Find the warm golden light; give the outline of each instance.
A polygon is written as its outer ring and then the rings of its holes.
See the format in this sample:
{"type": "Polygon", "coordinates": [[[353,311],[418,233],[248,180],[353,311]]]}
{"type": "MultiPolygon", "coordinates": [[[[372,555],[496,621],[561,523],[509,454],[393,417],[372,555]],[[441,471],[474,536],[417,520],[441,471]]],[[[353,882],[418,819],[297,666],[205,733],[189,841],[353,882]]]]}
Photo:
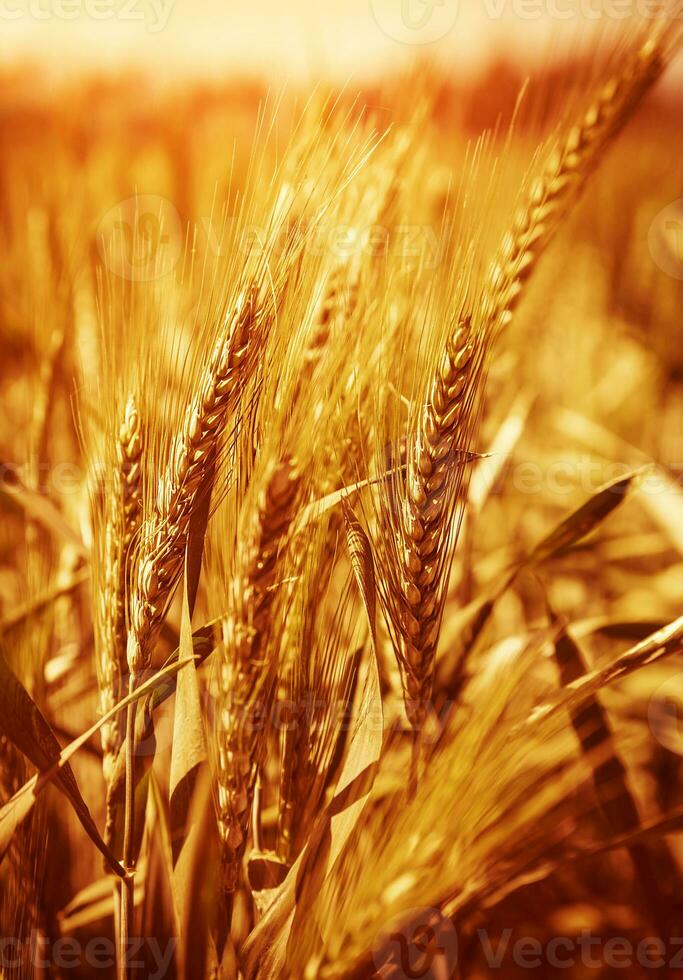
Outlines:
{"type": "Polygon", "coordinates": [[[681,938],[681,657],[683,653],[683,210],[678,82],[683,20],[671,6],[628,0],[356,0],[324,4],[191,0],[0,0],[0,342],[0,979],[367,980],[677,976],[681,938]]]}

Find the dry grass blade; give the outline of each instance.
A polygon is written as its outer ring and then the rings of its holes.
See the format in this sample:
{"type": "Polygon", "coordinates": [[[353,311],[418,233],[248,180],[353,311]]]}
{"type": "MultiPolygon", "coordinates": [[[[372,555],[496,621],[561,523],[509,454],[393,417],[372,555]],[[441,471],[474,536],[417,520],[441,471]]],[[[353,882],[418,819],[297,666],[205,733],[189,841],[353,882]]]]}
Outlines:
{"type": "MultiPolygon", "coordinates": [[[[579,708],[570,712],[571,721],[587,762],[591,769],[594,787],[601,811],[612,836],[627,835],[642,825],[639,808],[630,786],[627,771],[616,749],[608,716],[597,695],[585,700],[579,708]]],[[[662,935],[666,936],[670,927],[671,899],[662,889],[659,869],[675,867],[675,861],[664,839],[651,850],[644,844],[634,844],[628,850],[644,894],[646,914],[651,915],[653,927],[662,929],[662,935]]],[[[549,608],[549,615],[560,629],[554,642],[554,657],[562,685],[565,686],[587,674],[586,663],[580,648],[566,627],[549,608]]]]}
{"type": "Polygon", "coordinates": [[[10,466],[3,465],[3,479],[0,485],[0,491],[10,502],[15,503],[24,510],[27,516],[39,524],[58,539],[75,548],[82,557],[87,559],[89,555],[88,550],[79,535],[65,519],[63,515],[48,496],[26,485],[10,466]]]}
{"type": "Polygon", "coordinates": [[[564,550],[580,541],[590,533],[617,508],[634,488],[647,470],[640,469],[610,482],[593,494],[582,506],[563,521],[534,548],[528,560],[529,564],[536,564],[560,555],[564,550]]]}
{"type": "Polygon", "coordinates": [[[573,710],[595,695],[600,689],[664,657],[679,653],[683,648],[683,615],[652,634],[644,640],[635,645],[605,666],[592,670],[576,680],[571,681],[557,698],[535,708],[527,723],[533,724],[563,708],[573,710]]]}
{"type": "MultiPolygon", "coordinates": [[[[194,664],[190,664],[177,678],[174,718],[173,741],[169,777],[169,798],[170,812],[169,819],[176,861],[183,844],[187,830],[186,825],[197,778],[207,758],[199,682],[194,664]]],[[[193,642],[186,573],[183,591],[183,602],[181,619],[179,656],[185,660],[193,655],[193,642]]]]}
{"type": "MultiPolygon", "coordinates": [[[[70,760],[100,729],[105,724],[119,712],[127,708],[128,704],[154,694],[157,688],[162,687],[172,675],[186,666],[189,660],[175,660],[140,685],[135,692],[129,695],[55,756],[55,760],[45,769],[27,781],[0,809],[0,841],[5,847],[16,829],[30,812],[38,796],[52,780],[58,779],[70,760]]],[[[124,870],[114,861],[117,876],[122,875],[124,870]]],[[[21,738],[23,742],[27,737],[26,731],[22,731],[21,738]]],[[[48,738],[46,744],[49,748],[52,739],[48,738]]],[[[24,700],[20,694],[20,701],[24,700]]]]}
{"type": "Polygon", "coordinates": [[[498,602],[512,584],[525,569],[532,569],[552,560],[560,557],[598,528],[629,496],[648,469],[642,468],[611,481],[599,489],[578,508],[573,511],[524,556],[515,563],[488,592],[475,602],[472,614],[465,623],[460,632],[456,653],[444,658],[440,665],[440,688],[442,693],[450,702],[457,703],[467,678],[469,661],[498,602]]]}
{"type": "MultiPolygon", "coordinates": [[[[8,666],[4,656],[0,656],[0,703],[3,733],[44,775],[55,765],[60,756],[59,742],[39,709],[8,666]]],[[[56,777],[57,784],[70,801],[84,829],[104,856],[110,869],[117,875],[123,875],[122,869],[100,835],[79,790],[71,768],[67,763],[59,771],[56,777]]],[[[22,819],[26,813],[20,809],[22,819]]]]}
{"type": "Polygon", "coordinates": [[[328,545],[329,530],[323,527],[313,538],[313,546],[305,549],[304,560],[300,568],[294,555],[294,567],[298,572],[295,597],[287,616],[288,636],[282,643],[291,662],[287,671],[285,689],[287,699],[278,702],[278,719],[284,722],[281,737],[281,760],[278,791],[277,855],[283,867],[288,867],[301,850],[318,815],[330,782],[338,774],[340,745],[344,738],[345,720],[349,715],[358,677],[359,654],[352,654],[355,631],[350,627],[356,608],[351,596],[351,583],[345,586],[339,598],[331,594],[330,577],[335,555],[330,556],[328,545]],[[348,705],[349,711],[344,711],[341,705],[348,705]]]}
{"type": "Polygon", "coordinates": [[[84,568],[74,574],[62,583],[57,583],[41,595],[15,610],[0,621],[0,636],[24,624],[28,620],[40,613],[48,606],[54,603],[57,599],[70,594],[88,581],[90,573],[88,569],[84,568]]]}

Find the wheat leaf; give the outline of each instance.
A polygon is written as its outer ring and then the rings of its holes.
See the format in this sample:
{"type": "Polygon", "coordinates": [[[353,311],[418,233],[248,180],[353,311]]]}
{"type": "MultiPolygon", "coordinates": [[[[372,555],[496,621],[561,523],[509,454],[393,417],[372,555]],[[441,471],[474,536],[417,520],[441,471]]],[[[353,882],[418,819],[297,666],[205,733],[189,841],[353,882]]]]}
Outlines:
{"type": "Polygon", "coordinates": [[[604,687],[627,676],[631,673],[664,657],[680,651],[683,647],[683,615],[632,647],[606,666],[595,669],[566,685],[556,697],[536,707],[524,724],[534,724],[560,710],[574,711],[604,687]]]}
{"type": "Polygon", "coordinates": [[[649,468],[643,467],[605,485],[597,491],[581,506],[567,517],[536,546],[527,560],[526,564],[537,564],[560,554],[569,547],[585,537],[595,529],[620,505],[636,483],[649,468]]]}
{"type": "MultiPolygon", "coordinates": [[[[571,722],[587,763],[591,770],[593,784],[602,814],[611,833],[615,835],[628,833],[639,827],[641,822],[638,804],[630,788],[627,770],[616,748],[608,715],[597,694],[585,699],[581,707],[570,712],[571,722]]],[[[662,925],[666,922],[667,902],[658,884],[658,875],[654,857],[644,844],[633,844],[628,850],[647,900],[648,908],[653,915],[653,926],[662,925]]],[[[586,673],[586,665],[581,649],[568,631],[566,621],[557,616],[548,602],[549,619],[558,630],[554,643],[554,656],[561,682],[565,685],[578,679],[586,673]]],[[[670,869],[675,869],[675,860],[662,840],[659,844],[660,855],[670,869]]]]}
{"type": "MultiPolygon", "coordinates": [[[[186,666],[189,660],[178,660],[166,666],[102,716],[89,728],[59,753],[50,767],[30,778],[0,809],[0,859],[4,856],[14,833],[30,812],[38,796],[53,779],[58,778],[72,757],[81,748],[98,732],[102,725],[113,718],[130,703],[147,696],[172,675],[186,666]]],[[[120,867],[116,862],[116,869],[120,867]]],[[[116,874],[123,873],[117,870],[116,874]]]]}
{"type": "MultiPolygon", "coordinates": [[[[193,663],[177,679],[169,786],[170,823],[175,863],[184,839],[185,829],[195,779],[200,768],[206,760],[207,756],[201,707],[199,684],[195,667],[193,663]]],[[[186,572],[183,591],[179,651],[181,657],[186,658],[193,649],[190,606],[188,596],[188,577],[186,572]]]]}
{"type": "Polygon", "coordinates": [[[178,957],[179,980],[205,980],[208,944],[211,930],[218,915],[221,898],[217,898],[220,862],[216,820],[208,766],[203,765],[198,772],[189,806],[184,844],[174,867],[174,887],[179,904],[180,932],[181,941],[178,957]]]}
{"type": "MultiPolygon", "coordinates": [[[[0,729],[6,736],[29,760],[43,774],[57,763],[60,757],[61,747],[53,731],[35,703],[11,669],[4,657],[0,654],[0,729]]],[[[62,767],[56,775],[58,786],[70,801],[85,831],[104,856],[111,870],[116,874],[123,875],[123,871],[99,833],[79,790],[71,768],[68,764],[62,767]]],[[[21,807],[14,811],[15,817],[22,812],[21,807]]]]}

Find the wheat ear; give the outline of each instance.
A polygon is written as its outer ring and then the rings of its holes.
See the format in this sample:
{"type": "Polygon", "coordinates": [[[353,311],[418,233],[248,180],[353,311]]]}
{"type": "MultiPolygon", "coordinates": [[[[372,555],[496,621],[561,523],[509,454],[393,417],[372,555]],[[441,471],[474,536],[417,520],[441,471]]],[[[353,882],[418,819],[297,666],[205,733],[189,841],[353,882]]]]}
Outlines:
{"type": "Polygon", "coordinates": [[[643,44],[619,75],[607,82],[550,160],[543,174],[535,181],[524,205],[520,208],[511,231],[504,236],[498,258],[485,285],[475,334],[472,325],[474,317],[461,318],[448,342],[420,414],[414,450],[408,464],[406,491],[400,525],[398,596],[394,600],[394,617],[398,634],[397,651],[402,672],[407,716],[415,730],[422,724],[431,690],[443,601],[443,582],[450,565],[455,534],[452,520],[461,482],[459,475],[473,422],[474,399],[488,344],[497,331],[509,323],[526,282],[572,200],[576,198],[611,140],[616,136],[666,65],[661,24],[653,37],[643,44]]]}
{"type": "Polygon", "coordinates": [[[248,542],[244,564],[234,579],[232,597],[233,608],[223,625],[224,657],[221,670],[221,692],[218,719],[219,826],[223,848],[224,884],[227,891],[234,891],[239,877],[239,866],[245,847],[256,775],[265,739],[263,716],[272,696],[273,666],[266,654],[276,590],[276,574],[278,554],[292,522],[301,478],[294,462],[287,460],[277,464],[266,479],[247,538],[248,542]]]}
{"type": "Polygon", "coordinates": [[[669,36],[664,22],[658,22],[653,33],[630,58],[619,74],[614,75],[602,86],[581,119],[571,128],[567,137],[553,152],[544,171],[534,182],[510,229],[503,239],[497,260],[493,265],[483,303],[486,325],[494,330],[502,328],[508,324],[521,297],[524,284],[532,273],[543,250],[547,245],[570,206],[583,189],[589,177],[602,160],[604,152],[621,131],[646,94],[662,73],[669,60],[669,36]]]}
{"type": "MultiPolygon", "coordinates": [[[[126,619],[127,561],[130,547],[139,527],[142,510],[142,480],[141,461],[143,445],[140,417],[132,393],[127,401],[116,443],[116,462],[111,489],[104,487],[108,496],[104,532],[104,580],[96,611],[96,634],[98,639],[100,672],[100,710],[106,714],[125,694],[123,680],[126,674],[126,619]]],[[[111,781],[112,769],[123,739],[123,719],[116,719],[102,726],[103,767],[106,783],[111,781]]]]}
{"type": "Polygon", "coordinates": [[[149,665],[152,643],[162,623],[168,603],[181,576],[191,517],[200,498],[210,490],[217,460],[228,421],[244,380],[246,362],[265,317],[252,292],[242,297],[230,318],[227,331],[218,341],[206,367],[198,390],[188,406],[181,430],[172,443],[169,460],[160,482],[156,504],[151,515],[142,525],[140,548],[130,604],[130,629],[128,635],[127,656],[130,673],[134,677],[149,665]]]}
{"type": "Polygon", "coordinates": [[[444,545],[450,524],[454,479],[459,481],[467,459],[466,448],[472,395],[478,378],[476,344],[470,319],[463,319],[453,333],[422,409],[414,451],[408,461],[405,496],[399,521],[401,577],[395,609],[399,627],[398,655],[402,674],[407,715],[412,726],[417,727],[423,721],[426,703],[431,695],[433,664],[439,632],[442,602],[441,593],[444,565],[444,545]]]}

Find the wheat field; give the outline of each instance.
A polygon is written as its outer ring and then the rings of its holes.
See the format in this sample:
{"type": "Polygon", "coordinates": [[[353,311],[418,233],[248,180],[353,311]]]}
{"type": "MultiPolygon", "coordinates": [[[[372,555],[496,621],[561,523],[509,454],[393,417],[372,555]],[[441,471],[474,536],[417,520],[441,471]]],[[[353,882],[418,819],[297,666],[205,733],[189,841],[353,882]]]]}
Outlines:
{"type": "Polygon", "coordinates": [[[0,314],[2,402],[0,421],[0,977],[298,978],[673,977],[683,968],[683,746],[678,720],[683,674],[683,227],[680,104],[662,82],[681,44],[681,19],[662,15],[605,32],[589,55],[510,78],[500,68],[466,92],[428,61],[371,87],[318,85],[281,93],[251,82],[151,96],[140,80],[74,83],[62,96],[31,91],[24,75],[6,72],[0,103],[0,314]]]}

